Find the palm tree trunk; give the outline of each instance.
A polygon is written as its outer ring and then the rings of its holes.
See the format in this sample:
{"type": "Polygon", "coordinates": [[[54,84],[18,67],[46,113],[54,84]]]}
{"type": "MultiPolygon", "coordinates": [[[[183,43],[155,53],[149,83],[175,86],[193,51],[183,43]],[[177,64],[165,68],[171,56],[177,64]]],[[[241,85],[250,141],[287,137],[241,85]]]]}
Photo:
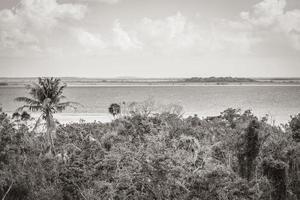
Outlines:
{"type": "Polygon", "coordinates": [[[52,132],[55,131],[55,125],[53,117],[50,113],[46,118],[47,125],[46,129],[47,127],[47,134],[49,142],[51,152],[55,154],[55,149],[54,145],[52,132]]]}
{"type": "Polygon", "coordinates": [[[31,132],[31,134],[32,132],[33,134],[39,125],[41,120],[42,114],[37,120],[31,132]]]}

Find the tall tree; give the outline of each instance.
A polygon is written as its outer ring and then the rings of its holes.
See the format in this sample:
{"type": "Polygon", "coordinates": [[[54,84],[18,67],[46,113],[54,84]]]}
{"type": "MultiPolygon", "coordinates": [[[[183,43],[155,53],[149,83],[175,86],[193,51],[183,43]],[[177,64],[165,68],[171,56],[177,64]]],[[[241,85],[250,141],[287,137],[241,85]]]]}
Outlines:
{"type": "Polygon", "coordinates": [[[41,115],[38,120],[39,122],[41,118],[46,121],[46,127],[47,131],[46,132],[50,146],[51,153],[54,151],[53,136],[55,136],[55,132],[56,128],[53,116],[54,113],[61,112],[67,108],[67,107],[71,107],[76,108],[75,106],[79,103],[71,102],[60,102],[65,98],[66,98],[63,94],[64,89],[66,88],[66,84],[62,84],[61,80],[58,78],[38,78],[38,83],[34,83],[27,86],[28,91],[31,98],[27,97],[18,97],[14,100],[25,103],[26,104],[18,108],[18,112],[19,111],[26,109],[33,112],[41,112],[41,115]]]}

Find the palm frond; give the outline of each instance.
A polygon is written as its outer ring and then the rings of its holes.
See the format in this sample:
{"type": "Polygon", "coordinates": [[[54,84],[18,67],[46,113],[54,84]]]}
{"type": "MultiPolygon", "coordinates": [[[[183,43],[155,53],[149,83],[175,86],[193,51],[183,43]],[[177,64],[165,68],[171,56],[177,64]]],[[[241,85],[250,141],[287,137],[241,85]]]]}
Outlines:
{"type": "Polygon", "coordinates": [[[83,105],[77,102],[69,101],[67,102],[63,102],[58,104],[58,105],[63,104],[67,104],[69,106],[70,105],[83,107],[83,105]]]}
{"type": "Polygon", "coordinates": [[[41,106],[30,106],[27,108],[31,111],[35,112],[43,109],[42,108],[41,106]]]}
{"type": "Polygon", "coordinates": [[[74,102],[68,101],[70,102],[57,103],[59,104],[55,105],[56,109],[58,112],[62,112],[64,110],[68,107],[75,109],[77,109],[78,106],[82,106],[82,105],[76,102],[74,102]]]}
{"type": "Polygon", "coordinates": [[[15,98],[15,101],[20,102],[24,102],[30,105],[39,105],[40,103],[40,102],[34,99],[33,99],[26,97],[19,97],[15,98]]]}
{"type": "Polygon", "coordinates": [[[59,96],[60,100],[65,99],[67,98],[65,97],[67,96],[61,95],[59,96]]]}
{"type": "Polygon", "coordinates": [[[62,95],[63,91],[67,86],[66,84],[65,84],[61,86],[57,85],[56,93],[55,93],[54,97],[58,99],[59,100],[65,97],[62,95]]]}
{"type": "Polygon", "coordinates": [[[28,105],[23,105],[25,106],[18,107],[16,110],[16,112],[20,112],[24,110],[26,108],[28,108],[28,105]]]}
{"type": "Polygon", "coordinates": [[[33,98],[38,100],[41,101],[46,98],[46,94],[44,90],[41,86],[42,85],[40,85],[36,83],[32,83],[28,88],[29,89],[29,93],[33,98]]]}
{"type": "Polygon", "coordinates": [[[20,112],[24,110],[25,109],[27,109],[33,112],[35,112],[43,109],[42,108],[41,106],[27,105],[23,105],[25,106],[22,106],[16,109],[17,112],[20,112]]]}

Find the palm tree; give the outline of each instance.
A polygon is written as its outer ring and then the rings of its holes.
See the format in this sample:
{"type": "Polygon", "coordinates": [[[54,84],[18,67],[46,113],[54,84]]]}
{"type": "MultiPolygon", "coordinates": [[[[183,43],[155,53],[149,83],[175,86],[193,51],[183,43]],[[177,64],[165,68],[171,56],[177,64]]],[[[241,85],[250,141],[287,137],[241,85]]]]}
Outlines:
{"type": "Polygon", "coordinates": [[[41,118],[46,121],[46,127],[47,131],[46,131],[49,143],[50,143],[50,150],[54,152],[53,136],[55,135],[55,123],[53,117],[53,113],[61,112],[67,108],[67,107],[71,107],[76,108],[77,103],[73,102],[61,102],[62,99],[67,98],[63,95],[63,91],[66,87],[66,84],[62,84],[60,79],[56,78],[38,78],[38,83],[33,83],[32,85],[28,85],[27,88],[29,90],[29,94],[32,98],[26,97],[19,97],[14,100],[25,103],[26,104],[16,109],[19,111],[26,109],[33,112],[41,112],[41,116],[37,119],[36,127],[41,118]]]}
{"type": "Polygon", "coordinates": [[[112,103],[108,109],[110,114],[112,114],[115,119],[115,116],[121,112],[121,108],[119,104],[115,103],[113,103],[113,105],[112,103]]]}

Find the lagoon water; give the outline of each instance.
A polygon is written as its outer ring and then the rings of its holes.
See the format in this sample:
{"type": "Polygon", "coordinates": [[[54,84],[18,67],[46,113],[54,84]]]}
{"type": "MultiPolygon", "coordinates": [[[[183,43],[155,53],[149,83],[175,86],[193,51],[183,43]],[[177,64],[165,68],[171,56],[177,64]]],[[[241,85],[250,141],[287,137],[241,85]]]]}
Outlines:
{"type": "MultiPolygon", "coordinates": [[[[300,112],[300,86],[273,85],[265,86],[261,85],[235,86],[186,86],[152,86],[102,86],[68,87],[65,91],[65,95],[69,98],[66,100],[79,102],[84,106],[74,110],[68,110],[61,114],[57,115],[58,119],[63,122],[77,121],[84,118],[87,121],[109,121],[111,118],[108,113],[107,108],[112,103],[116,103],[138,101],[142,101],[150,97],[154,98],[158,102],[162,104],[176,103],[183,106],[185,115],[190,115],[197,114],[202,117],[217,115],[222,111],[230,107],[234,108],[251,109],[257,115],[261,117],[268,113],[271,120],[277,123],[284,123],[288,121],[291,115],[294,115],[300,112]]],[[[0,105],[4,111],[10,113],[14,112],[17,107],[22,104],[13,101],[16,96],[26,96],[26,92],[25,88],[15,87],[0,87],[0,105]]]]}

